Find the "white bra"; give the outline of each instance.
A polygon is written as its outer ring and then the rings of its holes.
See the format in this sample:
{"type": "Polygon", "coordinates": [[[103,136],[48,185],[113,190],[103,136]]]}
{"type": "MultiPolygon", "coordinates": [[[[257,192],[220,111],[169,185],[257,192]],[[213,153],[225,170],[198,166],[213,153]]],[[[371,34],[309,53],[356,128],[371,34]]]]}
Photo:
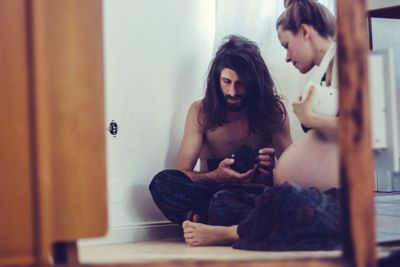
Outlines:
{"type": "Polygon", "coordinates": [[[307,83],[303,92],[302,96],[303,100],[307,95],[310,88],[313,85],[315,88],[312,106],[312,110],[314,113],[322,115],[335,116],[338,114],[338,100],[337,77],[336,63],[334,59],[334,66],[333,66],[331,82],[330,86],[321,85],[321,81],[327,70],[331,61],[335,57],[336,53],[336,43],[332,43],[327,51],[324,56],[319,66],[317,66],[313,75],[311,79],[307,83]]]}

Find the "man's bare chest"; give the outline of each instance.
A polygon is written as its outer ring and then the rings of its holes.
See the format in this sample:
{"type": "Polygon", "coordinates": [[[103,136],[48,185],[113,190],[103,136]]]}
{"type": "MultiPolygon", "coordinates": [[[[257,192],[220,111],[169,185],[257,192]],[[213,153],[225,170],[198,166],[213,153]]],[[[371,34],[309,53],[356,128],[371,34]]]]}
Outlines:
{"type": "Polygon", "coordinates": [[[248,127],[220,127],[214,130],[206,132],[204,137],[203,150],[207,155],[207,157],[212,157],[223,158],[230,155],[236,151],[241,145],[246,144],[257,150],[258,149],[270,143],[270,138],[260,136],[249,132],[248,127]]]}

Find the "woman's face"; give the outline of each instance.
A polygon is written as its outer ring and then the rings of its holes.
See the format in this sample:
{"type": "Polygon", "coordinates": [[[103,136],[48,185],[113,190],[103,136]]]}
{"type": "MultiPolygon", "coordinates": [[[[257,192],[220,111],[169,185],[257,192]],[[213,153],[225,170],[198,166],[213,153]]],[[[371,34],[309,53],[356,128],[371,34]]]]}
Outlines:
{"type": "Polygon", "coordinates": [[[282,45],[287,51],[286,58],[286,62],[291,62],[302,74],[306,73],[312,69],[315,64],[313,60],[314,58],[313,54],[307,33],[307,29],[301,28],[297,34],[292,34],[294,33],[288,30],[283,30],[283,26],[278,26],[278,37],[282,45]]]}

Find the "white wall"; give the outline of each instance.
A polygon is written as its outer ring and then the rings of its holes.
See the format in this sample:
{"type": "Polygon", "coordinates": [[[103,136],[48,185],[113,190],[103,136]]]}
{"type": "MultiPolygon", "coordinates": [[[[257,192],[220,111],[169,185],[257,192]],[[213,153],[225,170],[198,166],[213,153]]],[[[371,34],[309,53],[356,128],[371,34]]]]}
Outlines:
{"type": "Polygon", "coordinates": [[[81,242],[81,244],[122,242],[152,238],[157,230],[171,226],[154,205],[148,190],[148,186],[152,177],[160,170],[173,167],[183,130],[184,119],[190,103],[201,96],[209,63],[211,59],[214,40],[215,16],[215,4],[213,0],[170,0],[166,1],[152,0],[103,0],[106,103],[106,126],[114,119],[120,128],[116,137],[107,134],[107,158],[109,198],[109,232],[105,239],[81,242]]]}

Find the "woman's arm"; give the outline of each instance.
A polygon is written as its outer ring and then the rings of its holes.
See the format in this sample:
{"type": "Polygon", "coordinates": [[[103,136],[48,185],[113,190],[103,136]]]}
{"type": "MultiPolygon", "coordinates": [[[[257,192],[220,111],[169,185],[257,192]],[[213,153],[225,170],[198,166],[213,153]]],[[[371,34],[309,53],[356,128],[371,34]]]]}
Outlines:
{"type": "Polygon", "coordinates": [[[303,99],[299,96],[292,104],[294,112],[303,126],[314,129],[319,132],[325,135],[330,136],[334,138],[337,138],[338,118],[333,116],[320,115],[312,112],[312,104],[315,88],[311,87],[306,97],[303,99]]]}
{"type": "Polygon", "coordinates": [[[315,129],[317,131],[330,136],[337,137],[338,117],[336,117],[320,115],[313,113],[311,115],[307,117],[305,122],[301,124],[309,128],[315,129]]]}

